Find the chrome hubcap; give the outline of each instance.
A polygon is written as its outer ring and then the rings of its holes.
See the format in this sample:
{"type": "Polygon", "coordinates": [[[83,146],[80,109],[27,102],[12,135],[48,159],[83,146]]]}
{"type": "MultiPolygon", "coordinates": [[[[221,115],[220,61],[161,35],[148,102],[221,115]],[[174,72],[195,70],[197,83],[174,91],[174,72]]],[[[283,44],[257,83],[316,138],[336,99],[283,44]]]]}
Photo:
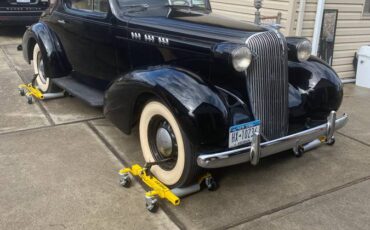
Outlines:
{"type": "Polygon", "coordinates": [[[173,150],[173,146],[171,134],[168,131],[168,130],[162,127],[158,129],[156,136],[156,144],[159,152],[162,156],[166,157],[170,157],[172,153],[173,150]]]}
{"type": "Polygon", "coordinates": [[[175,167],[177,163],[178,153],[178,149],[176,137],[169,123],[160,115],[155,115],[151,120],[149,124],[148,131],[148,139],[150,148],[155,161],[167,161],[158,166],[165,170],[171,170],[175,167]]]}

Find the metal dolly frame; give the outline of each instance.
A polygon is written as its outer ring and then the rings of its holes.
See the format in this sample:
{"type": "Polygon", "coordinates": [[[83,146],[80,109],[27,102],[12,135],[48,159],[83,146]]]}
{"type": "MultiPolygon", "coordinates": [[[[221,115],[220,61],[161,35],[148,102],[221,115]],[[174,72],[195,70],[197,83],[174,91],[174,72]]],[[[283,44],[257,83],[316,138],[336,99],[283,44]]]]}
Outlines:
{"type": "Polygon", "coordinates": [[[130,175],[137,177],[147,186],[152,190],[145,193],[145,205],[147,210],[154,213],[159,209],[158,199],[165,199],[175,206],[180,205],[180,199],[191,194],[199,192],[203,183],[205,184],[209,191],[214,191],[218,187],[216,182],[210,173],[208,173],[201,177],[197,183],[191,186],[183,188],[178,188],[170,189],[156,178],[150,173],[150,168],[155,165],[162,163],[163,162],[156,162],[152,163],[146,163],[142,168],[140,165],[136,164],[131,167],[124,168],[119,171],[119,181],[120,185],[126,188],[130,187],[132,182],[130,175]]]}

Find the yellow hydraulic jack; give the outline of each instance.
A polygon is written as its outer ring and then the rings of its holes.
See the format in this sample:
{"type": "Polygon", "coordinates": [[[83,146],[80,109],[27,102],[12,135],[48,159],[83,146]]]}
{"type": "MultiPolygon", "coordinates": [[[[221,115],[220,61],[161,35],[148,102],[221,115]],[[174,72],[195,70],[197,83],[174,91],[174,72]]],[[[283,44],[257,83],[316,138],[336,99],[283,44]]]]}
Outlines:
{"type": "Polygon", "coordinates": [[[151,190],[145,194],[145,198],[146,206],[147,210],[154,213],[158,210],[158,198],[168,200],[172,204],[176,206],[180,205],[180,197],[184,197],[197,192],[201,190],[201,184],[204,182],[208,189],[208,190],[213,191],[217,189],[217,185],[215,181],[212,176],[208,172],[205,176],[201,177],[197,184],[184,188],[176,188],[171,190],[152,175],[150,173],[150,169],[153,165],[157,165],[161,162],[157,162],[153,163],[146,163],[144,167],[142,167],[136,164],[129,168],[124,168],[119,171],[120,179],[120,185],[124,187],[129,188],[131,184],[131,180],[129,174],[139,177],[151,190]]]}
{"type": "Polygon", "coordinates": [[[28,103],[31,104],[36,100],[42,100],[58,98],[66,96],[64,91],[56,93],[47,93],[45,94],[41,92],[38,88],[34,86],[33,81],[34,83],[35,79],[31,82],[33,83],[26,84],[22,84],[18,86],[18,89],[21,96],[26,96],[28,103]]]}

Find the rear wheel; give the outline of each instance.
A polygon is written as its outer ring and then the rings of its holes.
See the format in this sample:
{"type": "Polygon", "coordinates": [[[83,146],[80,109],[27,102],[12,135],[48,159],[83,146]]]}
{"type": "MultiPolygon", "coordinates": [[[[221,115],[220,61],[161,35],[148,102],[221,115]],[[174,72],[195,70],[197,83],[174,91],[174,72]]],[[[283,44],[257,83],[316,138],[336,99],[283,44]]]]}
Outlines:
{"type": "Polygon", "coordinates": [[[196,163],[196,157],[193,152],[189,141],[186,135],[182,130],[180,126],[171,112],[164,104],[158,101],[151,101],[146,104],[142,112],[140,119],[139,132],[140,130],[140,139],[143,155],[146,162],[164,162],[159,165],[156,165],[151,168],[151,172],[162,182],[168,186],[173,187],[181,187],[189,184],[195,180],[200,170],[196,163]]]}
{"type": "Polygon", "coordinates": [[[54,85],[51,81],[49,76],[45,73],[45,65],[40,48],[38,44],[37,43],[34,47],[33,54],[33,61],[34,73],[36,77],[34,82],[34,86],[44,93],[51,93],[60,91],[60,89],[54,85]]]}

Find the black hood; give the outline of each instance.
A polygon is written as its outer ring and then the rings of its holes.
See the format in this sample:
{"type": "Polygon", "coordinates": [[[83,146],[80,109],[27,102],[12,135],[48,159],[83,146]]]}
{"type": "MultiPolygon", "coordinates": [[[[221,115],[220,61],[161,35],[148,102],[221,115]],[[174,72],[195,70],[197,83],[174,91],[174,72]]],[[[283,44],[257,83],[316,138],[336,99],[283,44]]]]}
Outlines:
{"type": "Polygon", "coordinates": [[[168,18],[191,22],[214,27],[229,29],[242,31],[255,32],[259,32],[266,30],[255,24],[249,22],[241,21],[229,18],[212,12],[202,11],[196,11],[176,10],[172,10],[168,17],[168,18]]]}
{"type": "Polygon", "coordinates": [[[134,16],[129,23],[131,28],[140,27],[141,29],[156,30],[160,33],[164,33],[177,34],[184,37],[193,37],[199,39],[205,38],[210,41],[217,42],[225,42],[223,41],[238,43],[245,43],[245,41],[249,36],[258,32],[266,31],[268,29],[252,23],[235,20],[206,10],[197,10],[168,8],[161,8],[159,9],[151,9],[145,12],[143,12],[134,16]]]}

